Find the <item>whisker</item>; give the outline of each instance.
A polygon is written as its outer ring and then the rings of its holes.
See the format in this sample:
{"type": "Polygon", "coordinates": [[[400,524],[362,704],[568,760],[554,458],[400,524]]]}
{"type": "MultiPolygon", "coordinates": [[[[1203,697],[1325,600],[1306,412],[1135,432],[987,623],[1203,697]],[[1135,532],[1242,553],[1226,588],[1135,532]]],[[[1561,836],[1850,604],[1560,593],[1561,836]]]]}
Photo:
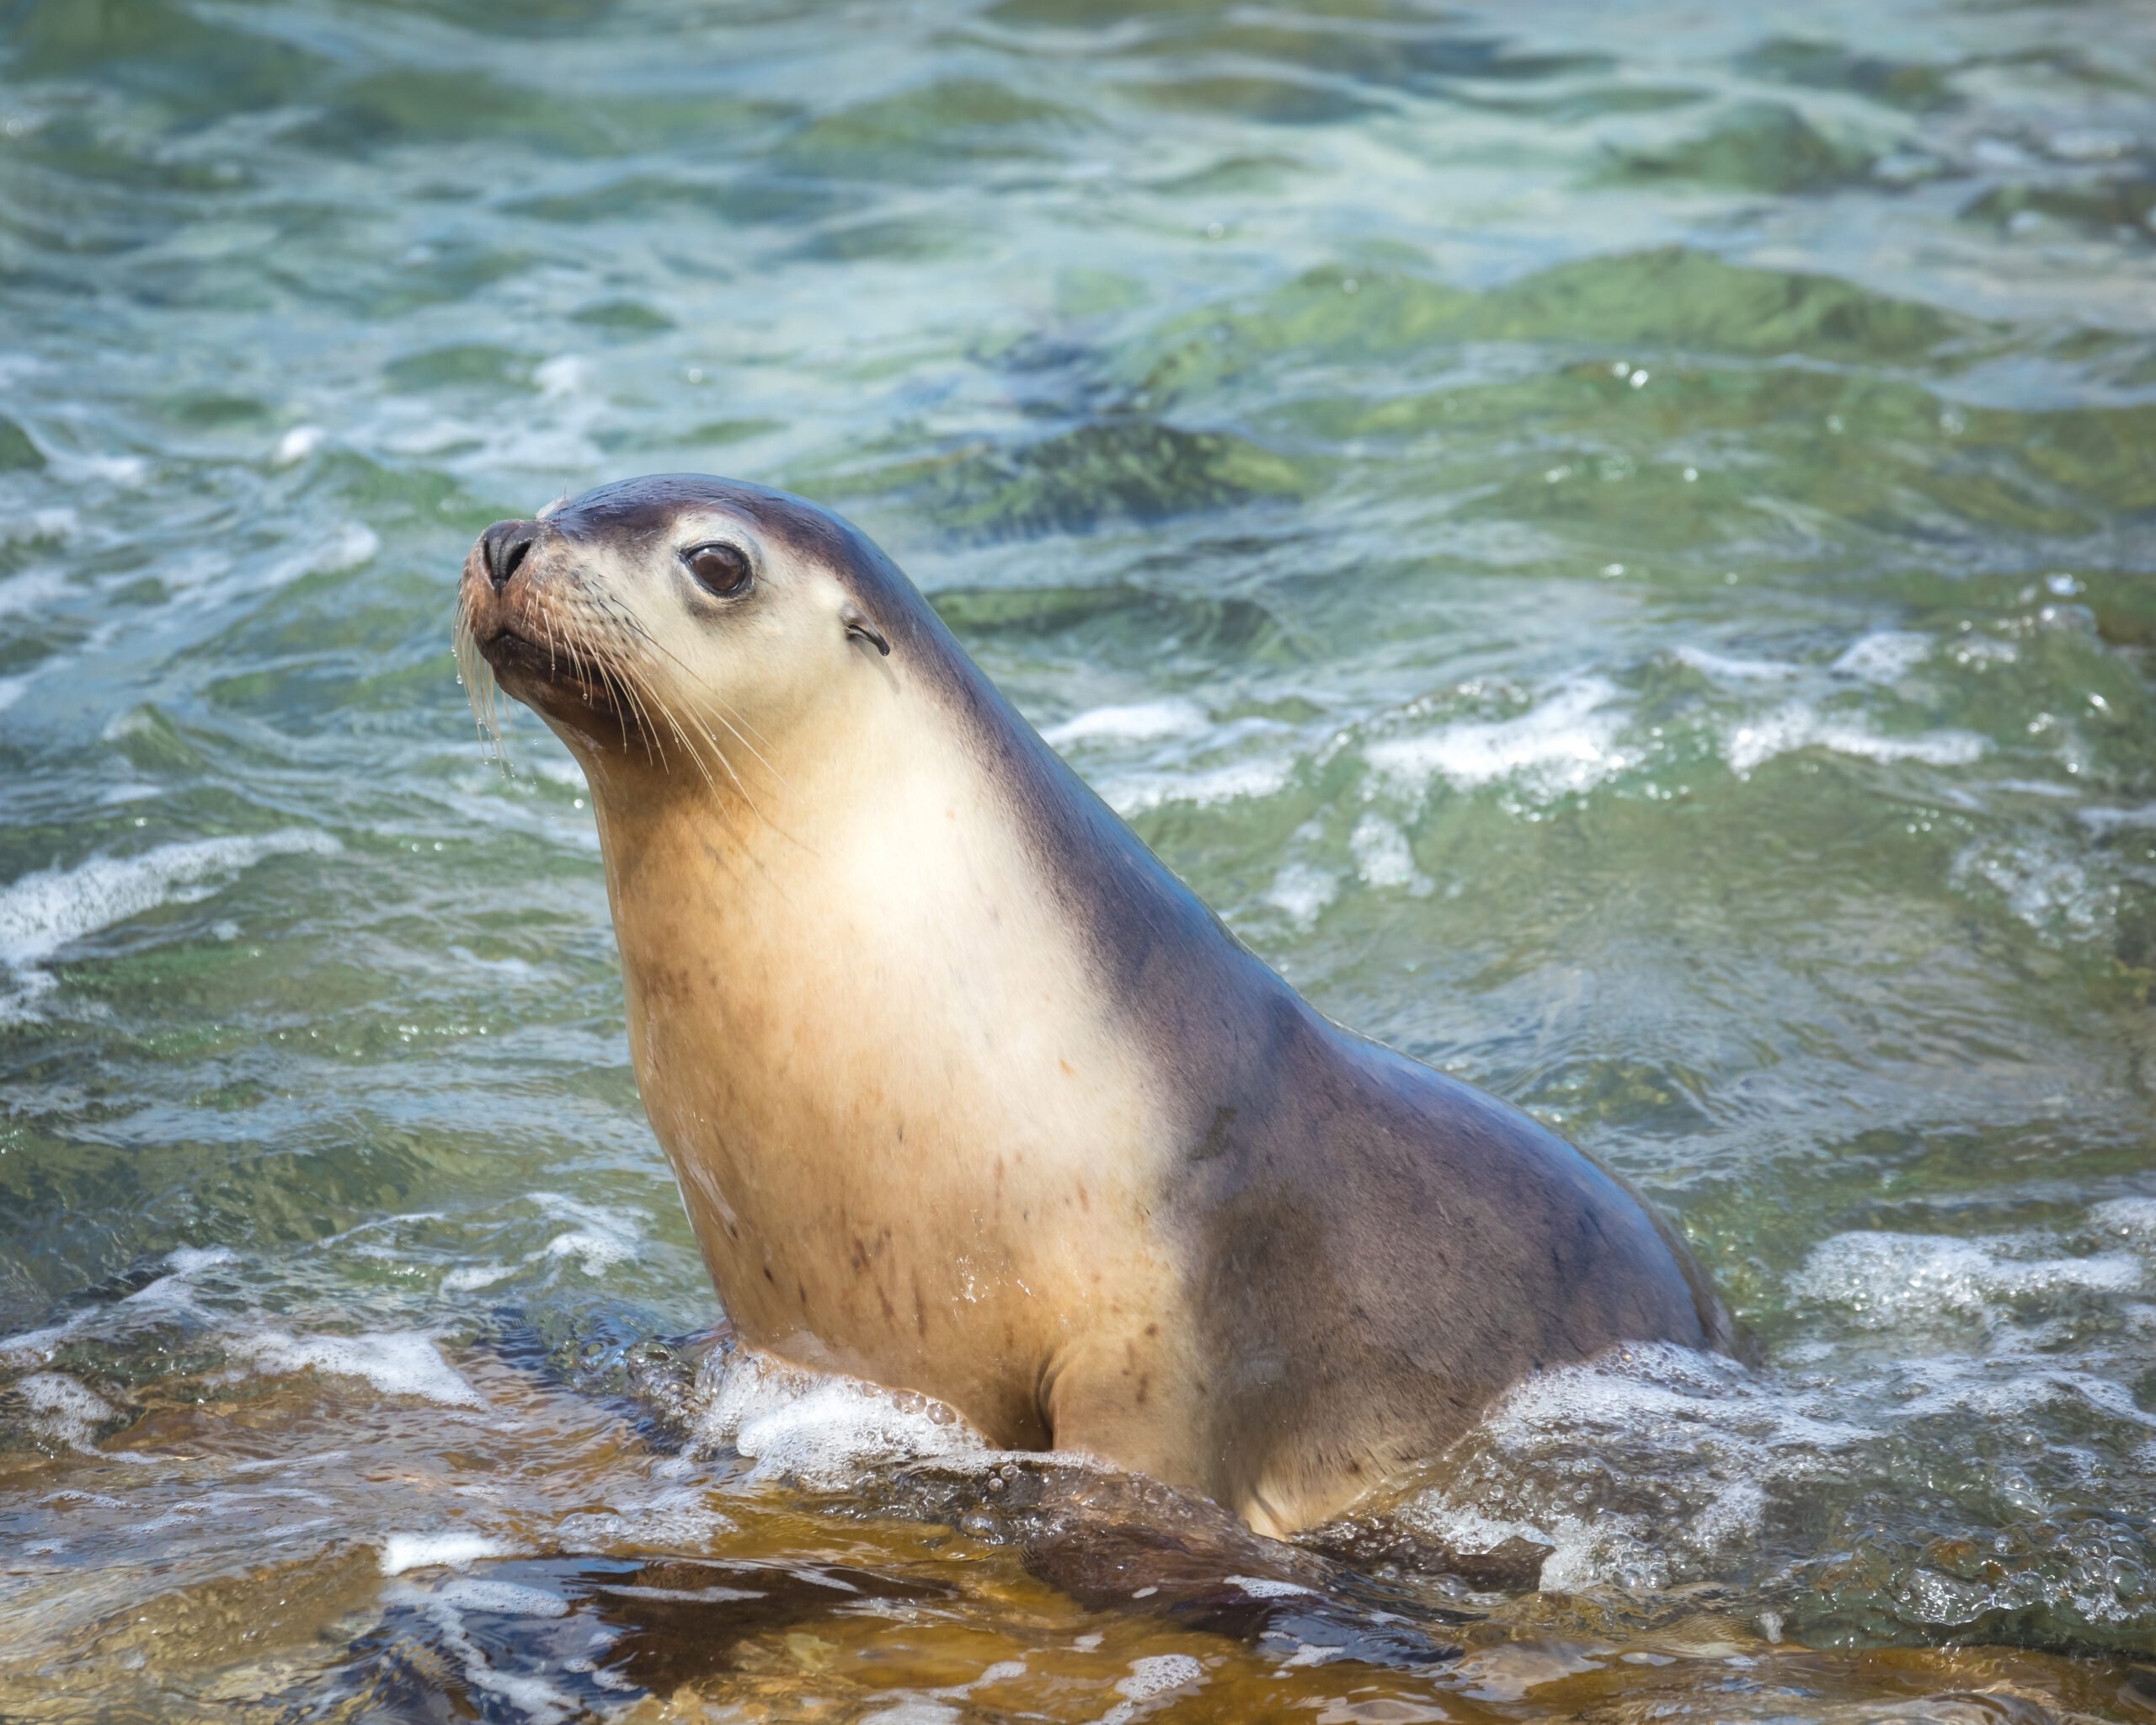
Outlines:
{"type": "MultiPolygon", "coordinates": [[[[733,710],[693,669],[654,637],[633,615],[608,601],[609,612],[651,648],[668,658],[697,688],[697,693],[729,712],[733,710]]],[[[707,716],[717,718],[783,788],[788,787],[785,777],[723,711],[711,711],[707,716]]]]}
{"type": "Polygon", "coordinates": [[[458,674],[483,741],[483,750],[507,777],[510,774],[510,757],[498,700],[499,686],[491,669],[478,649],[471,606],[466,595],[460,591],[452,625],[452,648],[458,674]]]}
{"type": "Polygon", "coordinates": [[[615,707],[622,729],[624,749],[628,746],[631,718],[634,718],[638,738],[643,741],[648,761],[655,757],[663,770],[670,770],[662,741],[651,723],[649,712],[632,681],[627,664],[607,662],[588,606],[580,606],[574,616],[564,621],[574,624],[583,650],[589,653],[593,670],[615,707]]]}
{"type": "MultiPolygon", "coordinates": [[[[662,765],[671,766],[665,760],[664,741],[651,718],[654,710],[673,732],[686,756],[712,789],[718,784],[692,736],[630,656],[615,655],[615,663],[597,665],[598,675],[635,709],[648,752],[656,745],[662,765]]],[[[582,640],[598,660],[602,645],[594,619],[641,636],[632,618],[624,615],[599,595],[580,595],[577,621],[583,632],[582,640]]],[[[755,805],[722,749],[707,734],[706,740],[754,810],[755,805]]]]}

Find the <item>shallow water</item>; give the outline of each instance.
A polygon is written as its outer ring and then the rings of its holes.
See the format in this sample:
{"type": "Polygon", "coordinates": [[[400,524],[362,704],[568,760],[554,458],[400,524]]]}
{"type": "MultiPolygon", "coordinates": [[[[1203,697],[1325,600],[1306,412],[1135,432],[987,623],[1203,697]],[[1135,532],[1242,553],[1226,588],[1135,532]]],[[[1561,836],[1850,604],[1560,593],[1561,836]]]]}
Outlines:
{"type": "Polygon", "coordinates": [[[898,8],[584,0],[19,0],[0,23],[0,1702],[9,1718],[1938,1718],[2156,1714],[2156,14],[2118,4],[1767,7],[1171,7],[1121,19],[1079,0],[898,8]],[[1630,1176],[1679,1221],[1765,1349],[1757,1372],[1654,1351],[1545,1379],[1496,1413],[1398,1513],[1341,1542],[1331,1604],[1418,1618],[1465,1653],[1422,1671],[1084,1606],[1028,1573],[991,1462],[921,1411],[697,1365],[718,1314],[633,1090],[590,815],[568,758],[527,718],[506,782],[483,761],[448,655],[451,579],[477,528],[606,478],[681,467],[784,483],[845,510],[890,547],[1037,724],[1242,934],[1331,1013],[1523,1103],[1630,1176]]]}

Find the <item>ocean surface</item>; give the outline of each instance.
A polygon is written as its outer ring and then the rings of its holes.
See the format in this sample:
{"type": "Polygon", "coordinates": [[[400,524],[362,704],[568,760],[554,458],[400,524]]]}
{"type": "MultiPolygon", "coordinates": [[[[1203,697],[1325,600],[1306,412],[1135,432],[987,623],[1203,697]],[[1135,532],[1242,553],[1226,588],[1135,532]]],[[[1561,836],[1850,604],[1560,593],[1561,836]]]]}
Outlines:
{"type": "Polygon", "coordinates": [[[2150,1720],[2156,1703],[2156,8],[2122,3],[1428,4],[762,3],[675,0],[13,0],[0,5],[0,1714],[10,1721],[709,1720],[2150,1720]],[[1328,1013],[1521,1103],[1630,1178],[1676,1220],[1761,1344],[1756,1369],[1653,1349],[1548,1375],[1498,1407],[1413,1495],[1331,1556],[1321,1635],[1241,1639],[1076,1599],[1036,1578],[998,1499],[1027,1469],[904,1401],[758,1370],[709,1344],[722,1319],[634,1089],[590,809],[574,764],[529,714],[512,716],[508,777],[484,759],[449,651],[454,577],[478,529],[611,478],[686,467],[784,485],[846,512],[893,552],[1032,720],[1237,931],[1328,1013]],[[1417,1669],[1352,1632],[1385,1610],[1463,1650],[1417,1669]]]}

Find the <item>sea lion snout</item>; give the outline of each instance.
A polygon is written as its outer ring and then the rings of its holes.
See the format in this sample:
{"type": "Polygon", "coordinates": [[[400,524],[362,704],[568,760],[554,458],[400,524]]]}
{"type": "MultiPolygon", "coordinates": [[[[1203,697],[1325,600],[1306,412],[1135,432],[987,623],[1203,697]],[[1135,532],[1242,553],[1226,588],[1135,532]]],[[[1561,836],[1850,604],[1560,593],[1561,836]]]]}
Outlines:
{"type": "Polygon", "coordinates": [[[498,521],[481,533],[477,547],[478,557],[493,585],[498,590],[506,586],[528,554],[540,531],[536,521],[517,519],[498,521]]]}
{"type": "Polygon", "coordinates": [[[629,730],[603,641],[574,621],[575,601],[565,599],[563,580],[570,573],[555,555],[560,536],[540,521],[521,518],[496,521],[477,537],[466,558],[458,601],[460,638],[467,643],[472,661],[465,666],[468,676],[478,676],[482,665],[518,697],[546,711],[571,717],[605,713],[626,742],[629,730]]]}
{"type": "Polygon", "coordinates": [[[504,633],[542,638],[551,628],[558,631],[559,619],[550,615],[562,602],[562,581],[574,573],[559,558],[562,536],[543,521],[528,517],[499,521],[485,529],[472,543],[463,568],[460,603],[478,643],[483,648],[492,637],[504,633]]]}

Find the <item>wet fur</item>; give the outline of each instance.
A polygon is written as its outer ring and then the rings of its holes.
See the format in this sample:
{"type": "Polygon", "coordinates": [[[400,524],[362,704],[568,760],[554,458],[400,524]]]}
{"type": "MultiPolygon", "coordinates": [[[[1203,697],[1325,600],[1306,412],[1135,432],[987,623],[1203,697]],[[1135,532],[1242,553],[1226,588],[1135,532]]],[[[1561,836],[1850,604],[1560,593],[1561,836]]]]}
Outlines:
{"type": "Polygon", "coordinates": [[[664,555],[677,516],[714,509],[750,524],[790,567],[826,573],[889,643],[889,667],[872,656],[833,674],[890,678],[889,697],[862,686],[876,725],[918,726],[919,741],[891,758],[931,776],[890,788],[929,812],[895,829],[892,852],[941,846],[979,882],[951,901],[951,949],[979,955],[982,995],[927,978],[941,945],[896,885],[880,922],[787,895],[787,879],[819,882],[821,826],[890,818],[871,784],[815,803],[771,796],[808,825],[776,836],[722,814],[757,767],[729,761],[706,814],[651,775],[665,725],[718,744],[707,714],[664,718],[637,657],[660,646],[651,625],[575,592],[592,579],[564,574],[547,599],[587,686],[548,714],[593,773],[646,1104],[675,1165],[728,1309],[752,1344],[948,1398],[1002,1443],[1082,1449],[1209,1493],[1264,1533],[1310,1526],[1428,1463],[1513,1381],[1626,1340],[1729,1347],[1729,1321],[1682,1247],[1624,1185],[1523,1113],[1331,1023],[1245,948],[1009,707],[893,563],[851,526],[798,498],[694,475],[604,487],[549,515],[560,542],[664,555]],[[1004,1284],[979,1295],[957,1274],[974,1242],[1004,1284]],[[825,993],[852,989],[870,1023],[837,1011],[825,993]],[[926,1073],[942,1034],[951,1073],[926,1073]],[[841,936],[862,948],[835,959],[821,944],[841,936]]]}

